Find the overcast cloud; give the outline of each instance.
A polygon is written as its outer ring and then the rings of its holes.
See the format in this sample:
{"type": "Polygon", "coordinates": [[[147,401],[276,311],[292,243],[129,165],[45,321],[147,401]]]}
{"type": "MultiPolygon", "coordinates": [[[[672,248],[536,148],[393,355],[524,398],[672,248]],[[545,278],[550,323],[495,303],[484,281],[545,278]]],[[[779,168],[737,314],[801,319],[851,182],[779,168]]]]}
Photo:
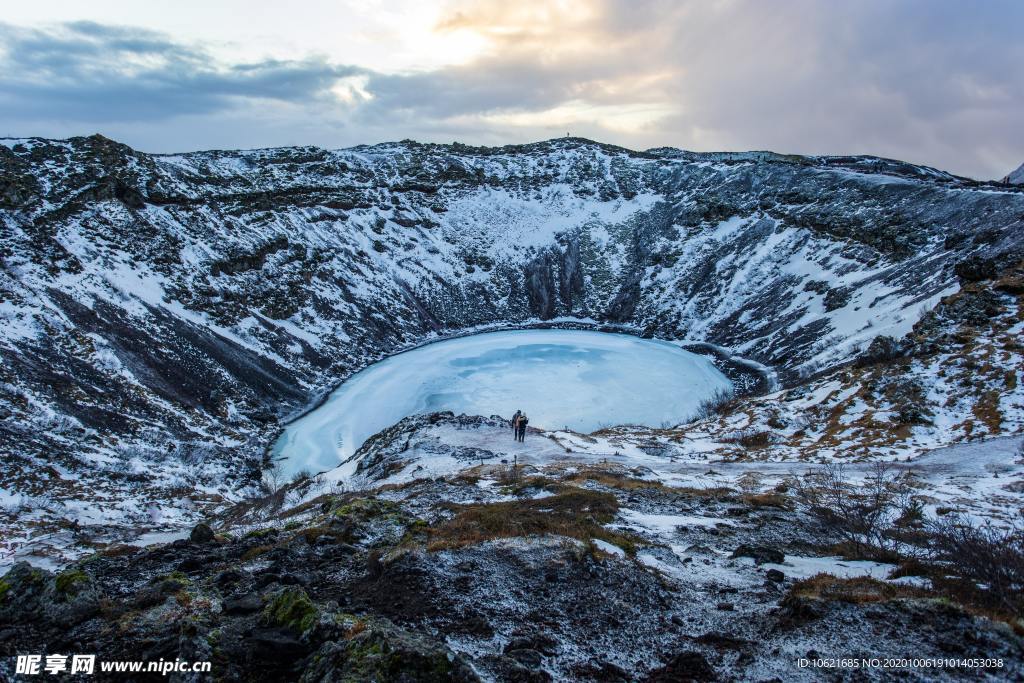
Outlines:
{"type": "MultiPolygon", "coordinates": [[[[271,46],[228,58],[218,42],[107,21],[64,21],[57,11],[50,21],[0,25],[0,135],[61,137],[98,131],[148,152],[302,144],[332,147],[406,138],[490,144],[522,142],[572,133],[636,148],[668,145],[701,151],[763,149],[797,153],[874,154],[925,163],[976,178],[1000,177],[1024,161],[1024,3],[1009,0],[978,3],[910,1],[648,2],[510,2],[504,1],[441,4],[435,22],[417,28],[436,45],[449,39],[474,48],[451,60],[384,68],[363,62],[349,49],[340,60],[326,41],[283,59],[271,46]]],[[[336,37],[349,45],[391,37],[353,30],[336,37]]],[[[415,55],[416,34],[394,50],[415,55]]],[[[288,35],[288,42],[301,44],[301,35],[288,35]]]]}

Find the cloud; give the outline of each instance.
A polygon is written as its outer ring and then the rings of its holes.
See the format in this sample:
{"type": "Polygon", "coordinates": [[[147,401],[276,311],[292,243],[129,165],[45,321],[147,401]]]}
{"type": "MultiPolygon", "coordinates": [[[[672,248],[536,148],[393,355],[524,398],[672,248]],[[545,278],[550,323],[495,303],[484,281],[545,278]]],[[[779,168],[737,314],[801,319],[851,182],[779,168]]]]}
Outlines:
{"type": "Polygon", "coordinates": [[[1015,121],[1024,109],[1024,70],[1009,67],[1024,62],[1024,44],[1016,33],[1024,22],[1024,4],[994,1],[975,8],[952,2],[891,2],[825,3],[795,0],[783,3],[719,2],[607,2],[579,4],[546,3],[532,10],[521,3],[491,2],[456,6],[441,28],[473,29],[493,38],[495,51],[470,64],[437,72],[390,79],[386,86],[388,107],[403,101],[430,115],[467,115],[475,107],[485,116],[501,111],[555,110],[571,101],[599,105],[639,103],[661,112],[627,134],[587,118],[582,106],[580,122],[635,146],[669,144],[697,149],[768,149],[807,153],[867,153],[904,158],[980,177],[992,177],[1024,156],[1024,130],[1015,121]],[[402,96],[406,90],[419,94],[414,98],[402,96]]]}
{"type": "Polygon", "coordinates": [[[834,154],[868,153],[920,162],[977,177],[1000,177],[1024,160],[1024,131],[1019,124],[1024,94],[1024,43],[1017,34],[1024,23],[1024,3],[998,0],[972,5],[946,0],[827,2],[788,0],[778,2],[641,0],[479,0],[445,4],[436,25],[422,27],[434,37],[472,35],[481,47],[465,63],[385,73],[312,55],[293,61],[218,62],[203,45],[186,44],[158,32],[82,22],[39,28],[0,27],[0,133],[79,133],[92,125],[147,151],[301,143],[334,146],[401,138],[495,144],[550,137],[567,131],[637,148],[667,145],[699,150],[773,149],[784,152],[834,154]]]}
{"type": "Polygon", "coordinates": [[[0,101],[7,112],[16,112],[20,119],[68,120],[87,125],[145,121],[162,122],[179,116],[216,113],[237,106],[240,100],[268,100],[288,103],[338,99],[332,90],[341,80],[362,73],[357,67],[332,65],[322,58],[313,57],[300,61],[265,60],[258,62],[221,65],[201,48],[181,45],[160,34],[142,30],[78,22],[47,30],[18,28],[0,24],[0,42],[3,46],[2,74],[0,78],[0,101]]]}

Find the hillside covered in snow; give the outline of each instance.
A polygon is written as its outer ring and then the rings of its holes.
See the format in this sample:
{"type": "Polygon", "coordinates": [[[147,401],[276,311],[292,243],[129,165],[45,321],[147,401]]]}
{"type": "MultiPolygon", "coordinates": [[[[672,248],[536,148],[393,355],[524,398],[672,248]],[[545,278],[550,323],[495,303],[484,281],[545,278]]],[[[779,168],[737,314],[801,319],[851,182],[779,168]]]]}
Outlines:
{"type": "Polygon", "coordinates": [[[1024,184],[1024,164],[1003,178],[1002,182],[1005,183],[1017,185],[1024,184]]]}
{"type": "MultiPolygon", "coordinates": [[[[126,526],[160,530],[257,492],[268,447],[284,422],[309,407],[346,376],[391,353],[453,334],[543,323],[607,326],[647,336],[704,344],[708,353],[729,354],[770,368],[783,387],[793,387],[858,359],[878,337],[902,341],[882,352],[891,359],[912,354],[908,337],[932,309],[967,283],[992,282],[1021,260],[1024,193],[890,160],[864,157],[796,157],[768,153],[698,154],[665,148],[638,152],[571,138],[499,148],[397,143],[340,150],[296,148],[147,155],[100,136],[67,140],[5,139],[0,146],[0,349],[0,445],[5,465],[0,481],[9,549],[51,533],[108,542],[126,526]]],[[[913,436],[933,445],[1011,428],[989,418],[985,426],[913,436]]],[[[933,374],[923,369],[920,391],[936,400],[933,374]]],[[[883,389],[879,415],[890,415],[892,392],[883,389]]],[[[1002,292],[985,306],[1006,307],[1014,295],[1002,292]]],[[[842,387],[832,400],[861,400],[842,387]]]]}
{"type": "MultiPolygon", "coordinates": [[[[1024,189],[874,157],[801,157],[762,152],[699,154],[665,148],[638,152],[573,138],[498,148],[397,143],[340,150],[293,148],[150,155],[96,135],[68,140],[0,140],[0,549],[0,653],[89,651],[109,660],[211,661],[222,680],[388,680],[406,674],[433,681],[820,680],[820,669],[794,667],[799,658],[911,656],[958,662],[993,681],[1023,674],[1020,519],[1024,506],[1024,189]],[[623,338],[560,378],[540,366],[552,413],[596,421],[601,429],[542,424],[542,401],[523,441],[512,440],[507,417],[416,408],[445,390],[470,406],[492,406],[451,375],[499,372],[515,349],[473,360],[446,354],[482,341],[474,333],[560,327],[558,356],[579,352],[579,330],[612,331],[665,341],[674,354],[659,366],[623,338]],[[645,395],[630,408],[690,415],[682,424],[604,424],[619,387],[647,384],[680,403],[645,395]],[[316,408],[338,385],[367,367],[375,394],[336,392],[334,406],[360,429],[316,408]],[[319,471],[280,473],[273,445],[290,423],[300,463],[319,471]],[[593,393],[559,405],[556,384],[587,383],[593,393]],[[687,394],[703,376],[708,390],[736,388],[709,401],[687,394]],[[377,361],[411,349],[404,371],[377,361]],[[304,438],[295,417],[323,417],[304,438]],[[341,448],[338,432],[359,433],[341,448]]],[[[911,680],[956,677],[960,670],[896,666],[911,680]]],[[[893,671],[873,668],[864,679],[882,680],[893,671]]]]}

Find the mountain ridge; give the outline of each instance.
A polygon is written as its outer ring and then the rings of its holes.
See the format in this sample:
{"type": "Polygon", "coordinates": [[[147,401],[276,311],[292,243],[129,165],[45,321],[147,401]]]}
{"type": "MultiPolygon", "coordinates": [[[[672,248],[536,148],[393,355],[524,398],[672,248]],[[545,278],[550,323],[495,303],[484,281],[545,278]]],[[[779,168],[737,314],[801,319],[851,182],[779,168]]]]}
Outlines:
{"type": "Polygon", "coordinates": [[[68,143],[89,139],[106,140],[127,150],[154,158],[202,155],[243,155],[247,153],[272,153],[296,150],[316,152],[361,152],[403,147],[420,148],[485,156],[532,151],[569,146],[591,147],[638,157],[673,157],[699,160],[779,162],[861,167],[865,172],[884,173],[883,169],[904,169],[904,174],[924,178],[929,177],[979,185],[989,185],[1009,182],[1005,179],[998,181],[971,178],[954,174],[936,167],[868,154],[805,154],[777,152],[771,150],[715,151],[698,152],[670,146],[660,146],[640,150],[577,136],[556,137],[524,143],[511,143],[503,145],[473,145],[456,141],[450,143],[422,142],[410,139],[355,145],[347,147],[326,147],[318,145],[290,145],[233,149],[221,148],[155,153],[141,151],[107,137],[99,132],[86,136],[74,136],[67,138],[49,138],[37,136],[19,137],[0,137],[0,144],[11,146],[28,142],[43,143],[68,143]]]}

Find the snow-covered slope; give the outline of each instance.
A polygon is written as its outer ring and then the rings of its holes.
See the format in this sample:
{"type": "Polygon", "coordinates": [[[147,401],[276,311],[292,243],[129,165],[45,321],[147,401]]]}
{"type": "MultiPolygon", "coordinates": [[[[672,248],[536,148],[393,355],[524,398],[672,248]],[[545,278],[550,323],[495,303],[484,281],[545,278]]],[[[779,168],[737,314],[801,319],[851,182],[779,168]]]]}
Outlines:
{"type": "Polygon", "coordinates": [[[1014,184],[1019,185],[1024,183],[1024,164],[1023,164],[1002,179],[1002,183],[1014,184]]]}
{"type": "Polygon", "coordinates": [[[51,531],[74,524],[97,531],[121,520],[160,526],[247,493],[258,480],[264,450],[281,424],[358,368],[397,350],[464,330],[568,318],[622,326],[662,338],[706,342],[775,368],[785,384],[851,359],[878,335],[901,337],[933,304],[968,280],[984,279],[1021,257],[1024,193],[890,160],[861,157],[794,157],[768,153],[699,154],[663,149],[639,153],[575,138],[499,148],[398,143],[339,150],[295,148],[153,156],[95,135],[63,141],[6,138],[0,145],[0,349],[0,445],[4,461],[0,490],[9,523],[51,531]]]}

